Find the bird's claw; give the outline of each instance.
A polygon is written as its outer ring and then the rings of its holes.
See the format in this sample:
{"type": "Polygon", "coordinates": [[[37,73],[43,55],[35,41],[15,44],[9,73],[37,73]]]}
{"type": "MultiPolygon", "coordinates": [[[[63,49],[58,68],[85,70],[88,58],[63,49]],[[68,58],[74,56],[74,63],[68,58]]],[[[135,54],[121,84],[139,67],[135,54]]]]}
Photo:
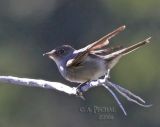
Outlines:
{"type": "Polygon", "coordinates": [[[85,100],[85,98],[83,94],[83,92],[80,87],[77,87],[76,90],[76,95],[82,99],[85,100]]]}

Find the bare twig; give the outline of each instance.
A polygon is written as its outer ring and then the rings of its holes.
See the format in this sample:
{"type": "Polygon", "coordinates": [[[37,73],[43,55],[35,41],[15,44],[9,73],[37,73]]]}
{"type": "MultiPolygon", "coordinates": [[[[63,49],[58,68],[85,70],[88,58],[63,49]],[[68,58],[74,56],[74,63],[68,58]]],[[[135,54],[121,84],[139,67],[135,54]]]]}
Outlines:
{"type": "Polygon", "coordinates": [[[123,111],[124,115],[128,116],[127,115],[127,114],[123,106],[116,95],[108,86],[104,84],[103,86],[110,92],[115,99],[122,111],[123,111]]]}
{"type": "MultiPolygon", "coordinates": [[[[112,90],[111,88],[113,88],[124,97],[129,101],[133,102],[143,107],[149,107],[152,105],[143,104],[146,102],[143,99],[124,88],[109,81],[108,80],[108,75],[106,75],[103,79],[99,79],[95,81],[92,81],[88,83],[81,88],[82,90],[82,92],[88,91],[90,88],[98,86],[102,86],[108,90],[112,95],[115,99],[121,109],[126,116],[127,114],[123,106],[116,95],[112,90]]],[[[59,91],[64,92],[70,95],[77,95],[76,87],[71,87],[67,85],[63,84],[59,82],[52,82],[39,79],[37,79],[21,78],[10,76],[0,76],[0,82],[8,83],[11,84],[24,86],[37,87],[48,89],[53,89],[59,91]]]]}
{"type": "Polygon", "coordinates": [[[0,82],[8,83],[11,84],[25,86],[34,87],[38,87],[48,89],[54,89],[59,91],[64,92],[71,95],[72,93],[73,95],[76,94],[76,89],[68,86],[64,84],[57,82],[52,82],[39,79],[33,79],[25,78],[21,78],[10,76],[0,76],[0,82]]]}
{"type": "Polygon", "coordinates": [[[108,86],[111,86],[113,88],[124,97],[129,101],[130,101],[139,105],[139,106],[146,107],[150,107],[153,105],[149,104],[151,105],[144,104],[142,104],[146,102],[141,98],[138,96],[134,94],[130,91],[122,87],[111,82],[107,81],[108,86]],[[141,102],[138,102],[139,101],[141,102]]]}
{"type": "MultiPolygon", "coordinates": [[[[76,87],[71,87],[65,84],[58,82],[53,82],[40,79],[34,79],[26,78],[22,78],[11,76],[0,76],[0,82],[7,83],[15,85],[25,86],[32,87],[38,87],[46,89],[54,89],[59,91],[64,92],[70,95],[76,95],[76,87]]],[[[94,82],[86,83],[86,85],[82,87],[82,92],[84,92],[93,87],[100,85],[98,81],[92,81],[94,82]]]]}

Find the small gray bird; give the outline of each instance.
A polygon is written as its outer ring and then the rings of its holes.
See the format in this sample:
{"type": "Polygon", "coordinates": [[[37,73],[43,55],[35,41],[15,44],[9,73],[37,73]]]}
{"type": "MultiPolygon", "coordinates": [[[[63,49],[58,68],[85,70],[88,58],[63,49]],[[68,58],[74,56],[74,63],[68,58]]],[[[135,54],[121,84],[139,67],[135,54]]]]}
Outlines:
{"type": "Polygon", "coordinates": [[[149,43],[150,38],[147,39],[143,41],[130,46],[125,48],[120,46],[111,48],[105,48],[105,46],[109,44],[109,40],[116,35],[125,29],[125,26],[121,26],[112,32],[106,35],[105,36],[81,49],[77,50],[72,47],[68,45],[64,45],[44,54],[45,55],[46,55],[55,62],[62,76],[67,80],[71,82],[81,83],[82,84],[89,81],[96,80],[100,77],[105,75],[105,74],[109,75],[109,71],[114,67],[121,57],[131,52],[148,43],[149,43]]]}

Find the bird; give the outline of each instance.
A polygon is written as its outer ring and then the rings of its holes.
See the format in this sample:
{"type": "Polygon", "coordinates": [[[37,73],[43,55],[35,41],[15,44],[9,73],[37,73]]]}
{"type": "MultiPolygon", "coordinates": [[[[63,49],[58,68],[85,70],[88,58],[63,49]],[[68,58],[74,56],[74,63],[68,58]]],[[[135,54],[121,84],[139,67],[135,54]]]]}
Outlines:
{"type": "Polygon", "coordinates": [[[55,62],[58,68],[61,75],[68,81],[80,84],[77,88],[77,92],[80,96],[81,91],[81,87],[82,87],[84,83],[89,82],[93,80],[96,80],[105,75],[109,75],[107,76],[109,77],[110,70],[117,64],[121,57],[136,50],[141,47],[150,42],[151,37],[148,38],[143,41],[137,43],[130,46],[125,47],[121,46],[117,46],[109,48],[107,48],[108,43],[109,45],[109,40],[124,30],[127,27],[124,25],[114,30],[108,34],[104,36],[98,40],[88,45],[83,48],[77,50],[71,46],[69,45],[63,45],[43,54],[45,56],[47,56],[55,62]]]}

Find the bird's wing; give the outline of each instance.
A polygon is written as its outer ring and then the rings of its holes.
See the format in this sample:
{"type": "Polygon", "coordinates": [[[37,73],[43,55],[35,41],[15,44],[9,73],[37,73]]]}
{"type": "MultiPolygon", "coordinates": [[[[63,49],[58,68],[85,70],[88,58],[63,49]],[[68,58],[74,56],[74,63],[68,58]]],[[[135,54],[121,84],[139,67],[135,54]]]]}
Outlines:
{"type": "Polygon", "coordinates": [[[125,24],[124,26],[122,26],[116,29],[108,34],[104,36],[98,40],[94,42],[87,46],[86,46],[89,52],[90,51],[91,51],[99,49],[109,44],[109,39],[113,38],[115,36],[121,32],[126,28],[125,24]]]}
{"type": "Polygon", "coordinates": [[[125,47],[121,45],[117,45],[119,46],[110,47],[98,50],[91,51],[91,54],[100,55],[101,56],[105,56],[112,53],[122,49],[125,47]]]}
{"type": "Polygon", "coordinates": [[[89,45],[88,45],[85,47],[79,50],[77,50],[73,53],[76,54],[75,57],[69,60],[68,61],[66,65],[67,67],[76,66],[77,66],[77,64],[81,63],[83,60],[84,59],[88,56],[88,54],[95,50],[99,49],[109,44],[109,39],[110,39],[115,36],[119,33],[125,29],[125,25],[123,26],[122,26],[116,29],[108,34],[104,36],[98,40],[94,42],[89,45]]]}

